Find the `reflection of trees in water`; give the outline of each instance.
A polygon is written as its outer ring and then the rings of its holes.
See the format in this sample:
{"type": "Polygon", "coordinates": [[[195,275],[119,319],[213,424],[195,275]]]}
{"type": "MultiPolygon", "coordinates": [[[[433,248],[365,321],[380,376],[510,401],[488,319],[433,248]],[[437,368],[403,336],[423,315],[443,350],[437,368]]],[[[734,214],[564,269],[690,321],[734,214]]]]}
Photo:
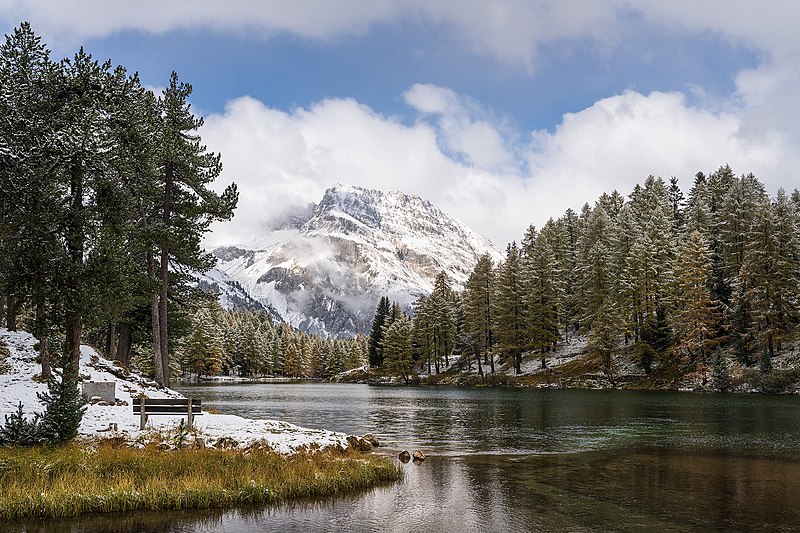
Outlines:
{"type": "MultiPolygon", "coordinates": [[[[13,525],[2,525],[4,531],[11,533],[21,532],[34,533],[183,533],[191,531],[212,531],[219,530],[226,514],[224,510],[215,509],[199,511],[144,511],[129,513],[94,514],[72,519],[53,521],[20,522],[15,530],[13,525]]],[[[239,514],[243,520],[253,511],[239,510],[226,512],[239,514]]]]}

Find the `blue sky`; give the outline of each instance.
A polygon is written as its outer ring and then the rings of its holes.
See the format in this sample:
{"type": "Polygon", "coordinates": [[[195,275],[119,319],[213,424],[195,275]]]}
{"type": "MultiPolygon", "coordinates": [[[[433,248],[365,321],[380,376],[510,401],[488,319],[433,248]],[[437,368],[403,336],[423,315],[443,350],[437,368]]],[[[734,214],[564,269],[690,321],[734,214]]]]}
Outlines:
{"type": "Polygon", "coordinates": [[[799,155],[800,129],[794,95],[800,86],[799,40],[791,22],[799,14],[791,1],[759,3],[711,0],[700,5],[682,0],[667,4],[633,0],[494,0],[441,0],[435,3],[418,0],[280,1],[263,2],[194,0],[123,2],[81,0],[64,5],[56,0],[0,0],[0,22],[6,34],[21,20],[29,20],[59,58],[72,53],[82,44],[93,55],[139,72],[144,83],[155,88],[165,84],[172,69],[194,86],[193,105],[208,121],[201,133],[211,149],[222,152],[225,170],[219,185],[236,180],[244,196],[235,221],[216,227],[211,243],[245,242],[261,233],[286,207],[316,201],[327,186],[342,182],[384,189],[398,189],[425,196],[503,246],[531,223],[539,224],[615,188],[624,193],[649,174],[678,177],[687,191],[697,170],[710,171],[727,162],[739,173],[755,171],[773,193],[780,186],[794,189],[792,171],[799,155]]]}
{"type": "MultiPolygon", "coordinates": [[[[724,97],[733,92],[736,73],[756,65],[756,51],[734,44],[710,32],[695,33],[666,30],[632,16],[623,31],[624,45],[607,50],[586,39],[558,41],[543,48],[534,68],[503,62],[464,49],[435,28],[410,23],[378,25],[363,35],[345,36],[321,42],[284,33],[268,39],[235,33],[206,30],[180,30],[159,35],[138,31],[124,31],[100,38],[88,39],[81,43],[98,58],[108,58],[139,72],[144,84],[160,86],[174,69],[195,87],[193,102],[203,113],[222,113],[226,102],[247,94],[270,106],[286,110],[309,105],[327,98],[353,98],[381,113],[414,120],[401,95],[415,83],[429,83],[447,87],[471,97],[515,122],[520,129],[553,129],[565,112],[579,111],[603,97],[630,89],[646,93],[653,91],[684,91],[693,86],[701,87],[713,97],[724,97]]],[[[70,47],[63,47],[60,55],[68,54],[70,47]]]]}

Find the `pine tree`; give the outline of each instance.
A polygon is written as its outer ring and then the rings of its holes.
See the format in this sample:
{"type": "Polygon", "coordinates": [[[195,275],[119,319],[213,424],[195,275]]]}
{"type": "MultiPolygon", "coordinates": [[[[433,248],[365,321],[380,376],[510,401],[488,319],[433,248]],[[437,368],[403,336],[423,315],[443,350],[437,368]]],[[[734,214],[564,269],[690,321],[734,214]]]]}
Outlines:
{"type": "Polygon", "coordinates": [[[774,207],[764,200],[756,207],[750,228],[741,267],[740,280],[744,288],[744,298],[749,302],[752,333],[769,357],[773,357],[785,335],[798,321],[797,297],[798,293],[798,266],[794,212],[784,192],[780,191],[774,207]]]}
{"type": "Polygon", "coordinates": [[[400,375],[407,384],[411,373],[412,373],[414,363],[412,355],[412,327],[411,320],[404,315],[401,315],[386,329],[384,337],[384,367],[388,372],[400,375]]]}
{"type": "Polygon", "coordinates": [[[522,353],[528,346],[525,334],[527,328],[526,321],[526,311],[524,307],[522,278],[521,278],[519,253],[516,244],[512,242],[507,248],[505,261],[499,268],[496,285],[496,296],[495,325],[493,329],[496,331],[499,348],[506,358],[511,360],[517,374],[521,373],[521,365],[522,353]]]}
{"type": "Polygon", "coordinates": [[[449,367],[449,358],[455,346],[456,336],[456,328],[454,312],[455,306],[455,296],[449,279],[445,272],[440,272],[435,279],[433,291],[428,302],[428,318],[430,322],[429,328],[432,339],[433,356],[437,374],[439,373],[441,361],[449,367]]]}
{"type": "Polygon", "coordinates": [[[733,304],[733,308],[730,325],[730,335],[734,352],[738,361],[742,364],[748,367],[754,363],[753,356],[755,352],[755,343],[753,339],[753,334],[752,319],[750,313],[750,306],[745,294],[745,286],[740,282],[737,291],[733,304]]]}
{"type": "Polygon", "coordinates": [[[221,372],[224,356],[224,343],[214,312],[207,308],[200,308],[193,317],[193,331],[188,342],[187,353],[192,369],[199,376],[212,376],[217,375],[221,372]]]}
{"type": "Polygon", "coordinates": [[[412,340],[415,360],[420,360],[425,362],[429,376],[432,372],[432,367],[434,355],[434,344],[433,340],[430,301],[429,297],[422,295],[416,301],[413,306],[414,311],[412,340]]]}
{"type": "Polygon", "coordinates": [[[382,345],[383,329],[387,319],[391,312],[391,305],[388,297],[383,296],[380,300],[373,320],[369,341],[369,364],[373,367],[379,367],[383,364],[382,345]]]}
{"type": "Polygon", "coordinates": [[[162,190],[160,220],[164,230],[159,244],[160,258],[158,277],[160,285],[157,313],[153,309],[153,321],[159,323],[160,350],[155,355],[156,379],[161,378],[160,384],[169,385],[168,304],[171,281],[170,265],[180,265],[202,271],[208,270],[213,264],[212,255],[201,252],[200,241],[213,221],[230,219],[238,199],[237,187],[233,183],[220,195],[210,189],[209,185],[220,173],[222,169],[219,155],[207,151],[196,132],[203,124],[203,120],[194,116],[190,109],[188,98],[192,91],[191,85],[179,81],[174,71],[160,101],[161,117],[158,139],[160,149],[157,158],[161,172],[162,190]],[[162,370],[158,372],[159,362],[162,370]]]}
{"type": "Polygon", "coordinates": [[[611,236],[613,229],[612,222],[603,207],[599,205],[588,215],[580,240],[578,262],[580,303],[583,310],[581,321],[582,328],[589,333],[589,348],[592,353],[600,357],[605,371],[614,384],[615,374],[612,355],[617,343],[619,323],[619,310],[614,298],[616,281],[612,269],[611,236]]]}
{"type": "Polygon", "coordinates": [[[529,348],[541,353],[541,364],[544,369],[546,365],[546,352],[553,350],[560,339],[559,330],[559,305],[561,301],[561,275],[554,248],[556,241],[556,227],[551,218],[531,243],[524,248],[524,254],[521,261],[521,275],[523,283],[523,306],[527,315],[525,319],[527,325],[526,336],[529,348]]]}
{"type": "Polygon", "coordinates": [[[0,429],[0,446],[31,446],[40,443],[42,438],[41,432],[39,426],[40,415],[36,414],[29,420],[24,414],[22,402],[19,402],[17,411],[9,415],[5,415],[5,423],[0,429]]]}
{"type": "Polygon", "coordinates": [[[78,387],[77,380],[71,378],[72,374],[64,370],[55,372],[48,382],[48,391],[44,393],[38,393],[37,396],[44,406],[45,410],[41,417],[39,425],[39,433],[42,439],[53,444],[59,444],[67,442],[77,437],[79,427],[86,408],[78,387]]]}

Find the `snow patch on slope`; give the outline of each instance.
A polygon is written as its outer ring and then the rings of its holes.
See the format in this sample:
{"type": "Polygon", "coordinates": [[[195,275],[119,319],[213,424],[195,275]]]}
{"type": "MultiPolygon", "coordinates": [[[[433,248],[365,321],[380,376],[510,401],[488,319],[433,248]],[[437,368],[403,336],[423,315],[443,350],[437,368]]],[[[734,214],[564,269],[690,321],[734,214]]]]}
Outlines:
{"type": "MultiPolygon", "coordinates": [[[[183,398],[181,394],[173,390],[161,387],[137,374],[128,372],[98,354],[91,346],[81,346],[80,375],[86,380],[115,382],[117,400],[127,402],[129,406],[119,405],[111,406],[89,405],[79,428],[80,435],[90,437],[104,437],[121,436],[130,441],[153,431],[165,432],[173,430],[187,417],[167,415],[150,416],[145,432],[140,431],[140,418],[132,412],[132,398],[144,393],[148,398],[183,398]],[[117,431],[105,431],[113,424],[117,424],[117,431]]],[[[347,447],[346,434],[322,430],[304,428],[280,421],[247,419],[237,416],[204,412],[194,420],[200,436],[210,443],[225,437],[234,439],[242,448],[264,442],[280,453],[290,453],[302,447],[347,447]]],[[[8,345],[11,355],[8,360],[12,372],[0,375],[0,419],[16,410],[20,401],[27,416],[44,410],[36,394],[47,390],[46,384],[34,382],[33,377],[41,372],[41,367],[36,362],[35,338],[27,332],[12,332],[0,327],[0,339],[8,345]]]]}

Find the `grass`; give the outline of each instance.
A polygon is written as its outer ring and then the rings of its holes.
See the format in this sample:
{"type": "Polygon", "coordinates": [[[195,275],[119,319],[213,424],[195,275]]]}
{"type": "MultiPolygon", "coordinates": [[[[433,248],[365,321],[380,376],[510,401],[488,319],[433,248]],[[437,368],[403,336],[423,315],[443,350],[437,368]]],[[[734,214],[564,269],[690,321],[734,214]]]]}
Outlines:
{"type": "Polygon", "coordinates": [[[389,458],[340,452],[299,453],[291,456],[283,456],[269,450],[229,451],[206,449],[162,450],[156,447],[139,449],[100,443],[96,445],[69,444],[62,447],[0,448],[0,519],[5,520],[34,517],[61,518],[96,512],[118,512],[138,510],[193,509],[274,503],[297,498],[331,496],[399,479],[403,472],[389,458]]]}

